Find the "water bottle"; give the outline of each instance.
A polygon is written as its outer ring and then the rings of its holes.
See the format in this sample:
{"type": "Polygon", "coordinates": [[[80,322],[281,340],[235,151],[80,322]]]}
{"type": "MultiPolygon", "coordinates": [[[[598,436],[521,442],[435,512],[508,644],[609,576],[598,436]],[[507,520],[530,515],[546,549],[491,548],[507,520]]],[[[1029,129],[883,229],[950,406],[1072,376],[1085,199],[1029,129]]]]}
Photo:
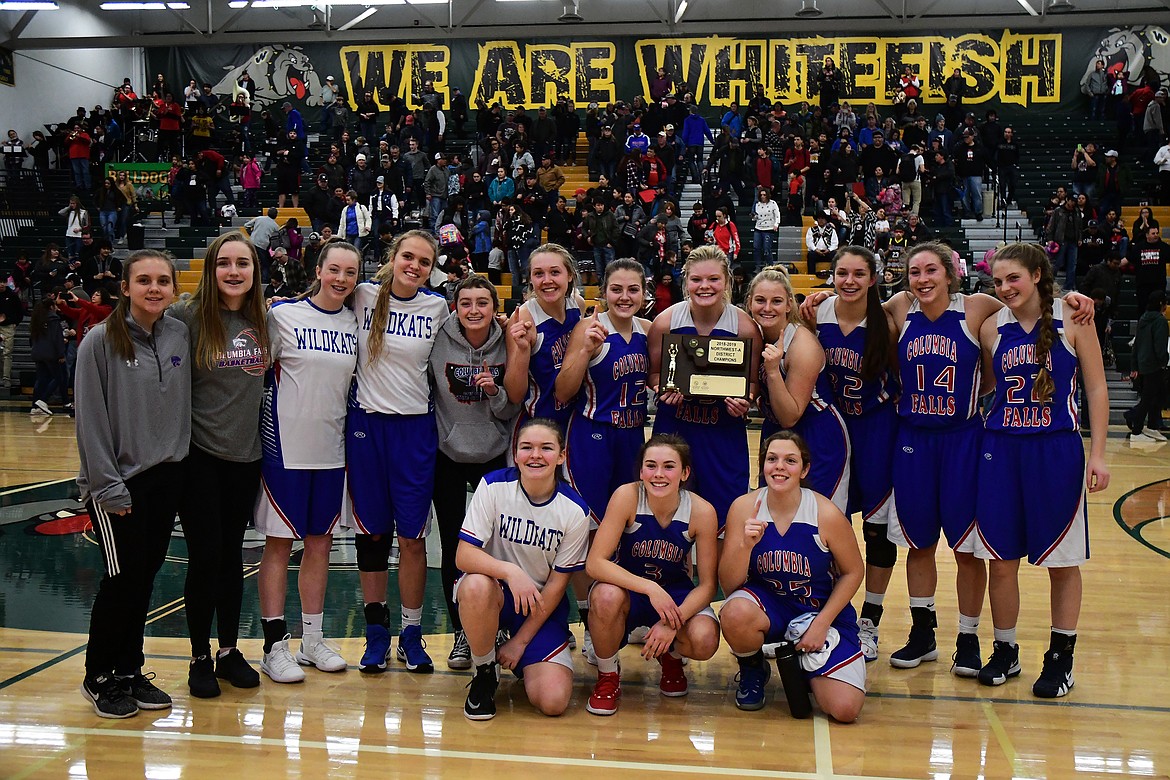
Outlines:
{"type": "Polygon", "coordinates": [[[799,719],[808,718],[811,714],[810,687],[801,665],[793,642],[783,641],[778,644],[776,651],[776,662],[780,679],[792,717],[799,719]]]}

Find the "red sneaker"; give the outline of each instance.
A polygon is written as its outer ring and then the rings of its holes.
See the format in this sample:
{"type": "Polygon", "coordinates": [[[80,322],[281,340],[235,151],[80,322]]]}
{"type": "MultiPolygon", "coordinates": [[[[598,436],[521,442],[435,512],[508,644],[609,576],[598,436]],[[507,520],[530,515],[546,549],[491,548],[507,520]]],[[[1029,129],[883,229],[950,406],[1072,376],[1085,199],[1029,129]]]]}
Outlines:
{"type": "Polygon", "coordinates": [[[597,682],[589,698],[586,708],[588,712],[601,716],[608,716],[616,713],[621,695],[620,682],[620,673],[615,672],[611,673],[599,673],[597,682]]]}
{"type": "Polygon", "coordinates": [[[673,657],[667,651],[657,658],[662,667],[662,673],[659,686],[661,694],[668,697],[681,697],[688,694],[688,681],[683,666],[682,659],[673,657]]]}

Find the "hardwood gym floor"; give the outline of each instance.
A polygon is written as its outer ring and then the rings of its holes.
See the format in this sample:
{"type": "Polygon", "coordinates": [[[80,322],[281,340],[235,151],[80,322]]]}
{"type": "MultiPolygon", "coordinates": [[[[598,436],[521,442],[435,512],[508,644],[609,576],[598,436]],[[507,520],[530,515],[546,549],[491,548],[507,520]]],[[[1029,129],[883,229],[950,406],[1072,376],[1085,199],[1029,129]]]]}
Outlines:
{"type": "MultiPolygon", "coordinates": [[[[242,771],[253,777],[524,776],[592,777],[604,775],[844,778],[1170,776],[1170,682],[1162,676],[1170,665],[1170,601],[1165,584],[1170,569],[1170,445],[1131,446],[1115,431],[1108,448],[1113,484],[1089,502],[1093,558],[1085,569],[1085,595],[1076,667],[1077,688],[1056,702],[1035,700],[1029,691],[1048,641],[1048,588],[1042,571],[1023,570],[1024,607],[1020,624],[1023,676],[993,690],[948,674],[955,622],[952,561],[940,553],[940,660],[909,671],[893,670],[886,660],[908,631],[904,575],[899,566],[887,597],[880,659],[869,666],[869,698],[857,724],[832,725],[820,714],[807,721],[791,720],[774,677],[766,710],[743,713],[733,707],[734,662],[724,647],[710,663],[690,663],[691,695],[679,700],[657,694],[657,664],[643,663],[633,648],[623,651],[623,702],[617,716],[599,719],[583,710],[595,672],[577,655],[578,687],[568,714],[555,720],[537,716],[509,674],[500,688],[498,718],[474,724],[461,716],[468,673],[449,672],[443,663],[450,644],[435,571],[427,591],[429,649],[438,664],[434,676],[414,676],[395,664],[384,676],[366,677],[355,668],[332,676],[311,670],[304,685],[281,686],[266,681],[255,691],[226,690],[217,701],[192,700],[185,689],[187,654],[182,596],[185,547],[177,533],[156,590],[147,643],[148,665],[175,700],[174,709],[121,721],[99,720],[79,694],[89,604],[100,575],[101,562],[71,480],[76,464],[72,421],[59,415],[46,423],[12,409],[0,412],[0,778],[203,778],[242,771]]],[[[351,540],[336,541],[326,631],[355,665],[362,651],[362,622],[351,540]]],[[[243,650],[255,663],[261,655],[255,580],[246,581],[243,650]]],[[[990,648],[990,613],[986,608],[980,639],[990,648]]]]}

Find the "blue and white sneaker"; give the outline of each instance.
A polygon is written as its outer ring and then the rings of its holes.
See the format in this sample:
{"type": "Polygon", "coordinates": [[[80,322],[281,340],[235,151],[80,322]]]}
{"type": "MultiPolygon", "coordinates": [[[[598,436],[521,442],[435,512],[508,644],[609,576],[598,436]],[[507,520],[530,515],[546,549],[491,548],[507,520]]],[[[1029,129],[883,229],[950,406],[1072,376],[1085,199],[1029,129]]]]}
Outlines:
{"type": "Polygon", "coordinates": [[[360,663],[360,671],[369,674],[382,673],[387,667],[387,660],[390,654],[391,642],[388,627],[381,625],[366,624],[366,647],[360,663]]]}
{"type": "Polygon", "coordinates": [[[739,663],[738,686],[735,698],[737,708],[748,711],[754,711],[762,709],[765,705],[765,687],[770,678],[770,668],[764,659],[762,653],[758,653],[750,657],[738,659],[739,663]]]}
{"type": "Polygon", "coordinates": [[[422,637],[420,626],[414,625],[404,626],[399,638],[397,650],[397,659],[405,664],[408,671],[418,673],[431,673],[434,669],[432,660],[425,651],[426,644],[422,637]]]}

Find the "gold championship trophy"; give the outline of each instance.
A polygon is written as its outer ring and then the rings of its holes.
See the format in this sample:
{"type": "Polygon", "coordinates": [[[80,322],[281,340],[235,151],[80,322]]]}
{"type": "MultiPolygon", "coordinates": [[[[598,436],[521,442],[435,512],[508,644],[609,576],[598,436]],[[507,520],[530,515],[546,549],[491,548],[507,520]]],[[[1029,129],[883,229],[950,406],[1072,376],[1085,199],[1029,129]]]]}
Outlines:
{"type": "Polygon", "coordinates": [[[747,398],[749,392],[751,364],[751,339],[678,334],[666,334],[663,338],[663,353],[665,361],[661,391],[678,391],[687,399],[738,397],[747,398]]]}

